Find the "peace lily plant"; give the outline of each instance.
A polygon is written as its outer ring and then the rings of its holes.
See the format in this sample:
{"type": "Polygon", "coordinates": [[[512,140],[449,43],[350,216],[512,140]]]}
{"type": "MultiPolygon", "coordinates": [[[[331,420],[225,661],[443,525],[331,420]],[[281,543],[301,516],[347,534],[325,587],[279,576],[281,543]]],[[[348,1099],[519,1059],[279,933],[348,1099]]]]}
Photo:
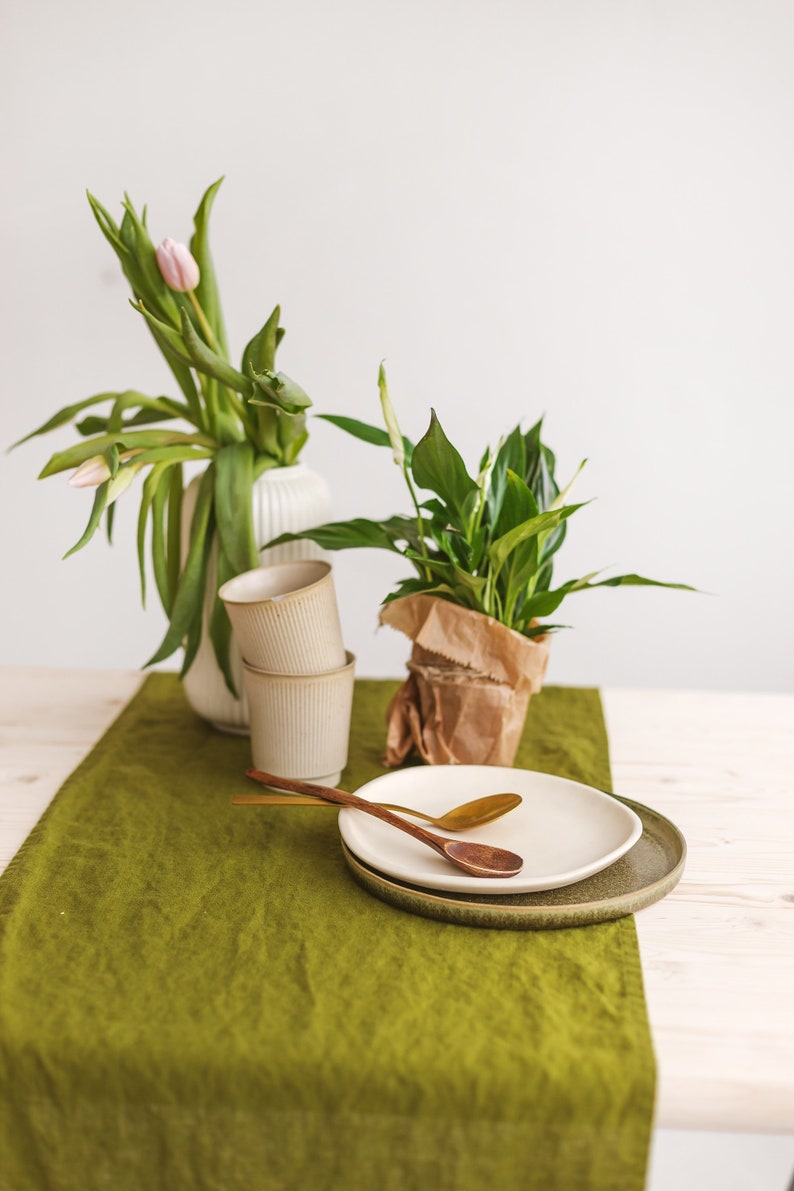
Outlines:
{"type": "Polygon", "coordinates": [[[404,478],[414,512],[378,520],[362,518],[322,525],[299,534],[283,534],[276,542],[308,538],[327,550],[374,547],[401,554],[416,572],[400,582],[383,603],[422,593],[438,597],[492,618],[530,639],[566,627],[546,621],[572,593],[604,586],[655,586],[695,590],[687,585],[660,582],[635,574],[625,574],[596,581],[597,571],[552,587],[554,557],[564,541],[567,520],[584,505],[564,503],[583,464],[562,492],[555,479],[555,455],[541,440],[541,421],[524,433],[518,426],[494,448],[485,450],[476,477],[468,472],[462,457],[447,437],[434,410],[427,432],[415,446],[400,430],[381,365],[378,384],[386,430],[347,417],[319,415],[363,441],[390,448],[404,478]],[[419,491],[433,494],[420,500],[419,491]]]}
{"type": "MultiPolygon", "coordinates": [[[[196,211],[190,247],[166,238],[156,250],[147,228],[146,208],[139,214],[126,195],[120,225],[90,193],[87,198],[100,229],[116,254],[132,292],[131,305],[144,322],[163,355],[181,396],[148,396],[136,390],[102,392],[61,409],[22,442],[72,422],[82,441],[53,455],[40,473],[40,479],[73,469],[71,485],[96,489],[87,529],[66,556],[80,550],[92,538],[104,516],[110,540],[116,502],[139,472],[146,472],[141,492],[137,539],[142,601],[146,598],[146,537],[150,527],[150,551],[156,590],[170,622],[164,640],[147,665],[165,659],[184,643],[183,677],[192,664],[201,639],[203,603],[212,543],[217,538],[217,585],[259,563],[252,516],[252,484],[265,470],[294,464],[307,437],[305,410],[312,404],[302,388],[275,367],[276,351],[284,334],[278,305],[243,351],[239,370],[231,361],[208,237],[209,216],[221,179],[208,188],[196,211]],[[204,464],[188,539],[183,548],[181,524],[185,465],[204,464]],[[87,409],[106,408],[75,421],[87,409]]],[[[213,648],[230,690],[236,694],[229,661],[231,628],[221,601],[216,600],[210,623],[213,648]]]]}

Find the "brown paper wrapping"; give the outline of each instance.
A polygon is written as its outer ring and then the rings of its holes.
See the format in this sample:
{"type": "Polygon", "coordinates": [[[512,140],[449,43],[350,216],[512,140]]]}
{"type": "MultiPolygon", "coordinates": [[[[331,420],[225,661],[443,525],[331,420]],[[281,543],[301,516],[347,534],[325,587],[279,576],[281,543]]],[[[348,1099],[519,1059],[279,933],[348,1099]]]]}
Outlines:
{"type": "Polygon", "coordinates": [[[529,639],[483,614],[422,593],[387,603],[381,610],[380,621],[404,633],[414,643],[408,667],[409,675],[390,703],[387,713],[387,747],[383,763],[391,768],[402,763],[414,748],[428,764],[473,764],[512,765],[521,735],[531,695],[540,691],[549,656],[549,636],[529,639]]]}

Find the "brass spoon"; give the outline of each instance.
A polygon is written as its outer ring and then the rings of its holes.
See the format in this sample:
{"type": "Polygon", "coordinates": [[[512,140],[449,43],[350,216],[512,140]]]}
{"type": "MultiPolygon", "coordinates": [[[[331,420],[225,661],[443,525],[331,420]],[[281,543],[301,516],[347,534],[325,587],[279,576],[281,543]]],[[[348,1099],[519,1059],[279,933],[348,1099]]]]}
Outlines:
{"type": "MultiPolygon", "coordinates": [[[[421,819],[438,828],[454,832],[466,831],[497,819],[516,808],[522,800],[520,795],[513,793],[499,793],[479,798],[458,806],[437,817],[401,805],[380,802],[376,805],[421,819]]],[[[235,795],[232,799],[233,805],[322,806],[331,807],[339,805],[317,796],[309,796],[269,793],[235,795]]]]}
{"type": "Polygon", "coordinates": [[[479,843],[450,840],[421,828],[386,809],[359,797],[334,788],[319,786],[293,779],[286,779],[254,769],[248,769],[245,774],[254,780],[299,794],[319,794],[327,801],[364,811],[405,832],[420,842],[425,844],[470,875],[483,878],[502,878],[517,875],[523,867],[523,859],[511,851],[479,843]]]}

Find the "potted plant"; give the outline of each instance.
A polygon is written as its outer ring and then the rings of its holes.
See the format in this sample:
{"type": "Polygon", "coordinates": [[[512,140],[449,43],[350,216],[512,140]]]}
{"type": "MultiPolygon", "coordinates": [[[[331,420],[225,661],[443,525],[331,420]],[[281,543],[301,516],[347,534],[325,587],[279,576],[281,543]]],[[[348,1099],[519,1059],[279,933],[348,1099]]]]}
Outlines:
{"type": "Polygon", "coordinates": [[[639,585],[692,589],[686,585],[662,583],[632,573],[597,580],[597,572],[552,587],[554,559],[565,538],[568,519],[583,505],[565,503],[575,479],[561,492],[555,479],[555,456],[542,440],[540,420],[525,433],[519,426],[482,457],[476,477],[470,474],[458,450],[449,441],[434,410],[426,433],[415,446],[400,431],[381,366],[378,385],[386,430],[345,417],[325,415],[325,419],[367,443],[390,447],[406,482],[413,512],[377,521],[364,518],[326,524],[279,538],[280,543],[298,537],[330,550],[375,547],[401,554],[414,571],[386,596],[379,619],[401,630],[414,642],[408,677],[389,707],[386,764],[398,765],[414,748],[427,763],[512,764],[532,693],[539,691],[547,665],[551,633],[564,626],[547,621],[573,593],[604,586],[639,585]]]}
{"type": "Polygon", "coordinates": [[[50,457],[39,478],[74,470],[69,483],[96,490],[86,530],[67,556],[86,546],[104,518],[110,538],[116,501],[139,473],[146,473],[141,489],[137,539],[142,601],[146,598],[146,537],[149,530],[151,562],[156,588],[169,622],[163,641],[146,664],[163,661],[184,645],[181,675],[194,708],[221,727],[244,730],[247,714],[239,684],[240,670],[228,618],[216,591],[227,579],[258,564],[261,544],[286,529],[301,529],[328,518],[331,506],[324,480],[297,462],[307,437],[306,411],[312,402],[300,386],[276,368],[276,352],[284,334],[278,305],[244,349],[239,370],[231,361],[208,237],[210,212],[222,178],[207,189],[197,209],[190,247],[166,238],[156,249],[147,229],[146,208],[140,215],[126,195],[120,225],[90,193],[87,198],[100,229],[115,253],[132,291],[131,305],[147,327],[171,371],[180,396],[148,396],[134,389],[98,393],[61,409],[21,442],[73,422],[80,441],[50,457]],[[185,487],[185,471],[196,463],[204,470],[185,487]]]}

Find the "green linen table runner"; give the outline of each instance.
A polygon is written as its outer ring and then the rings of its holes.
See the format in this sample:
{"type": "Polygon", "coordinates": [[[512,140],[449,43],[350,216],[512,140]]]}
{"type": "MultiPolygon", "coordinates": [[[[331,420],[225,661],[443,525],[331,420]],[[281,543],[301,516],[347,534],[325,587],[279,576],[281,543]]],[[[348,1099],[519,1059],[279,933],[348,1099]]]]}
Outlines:
{"type": "MultiPolygon", "coordinates": [[[[653,1112],[655,1071],[633,918],[556,932],[501,931],[451,925],[405,913],[366,894],[347,873],[333,810],[231,807],[231,794],[248,789],[249,740],[217,734],[190,711],[174,674],[155,673],[63,787],[0,881],[0,1187],[5,1191],[323,1191],[641,1191],[653,1112]]],[[[548,688],[533,700],[517,763],[610,788],[608,750],[599,697],[594,689],[548,688]]],[[[356,688],[350,762],[342,784],[352,790],[381,772],[385,709],[396,683],[360,680],[356,688]]]]}

